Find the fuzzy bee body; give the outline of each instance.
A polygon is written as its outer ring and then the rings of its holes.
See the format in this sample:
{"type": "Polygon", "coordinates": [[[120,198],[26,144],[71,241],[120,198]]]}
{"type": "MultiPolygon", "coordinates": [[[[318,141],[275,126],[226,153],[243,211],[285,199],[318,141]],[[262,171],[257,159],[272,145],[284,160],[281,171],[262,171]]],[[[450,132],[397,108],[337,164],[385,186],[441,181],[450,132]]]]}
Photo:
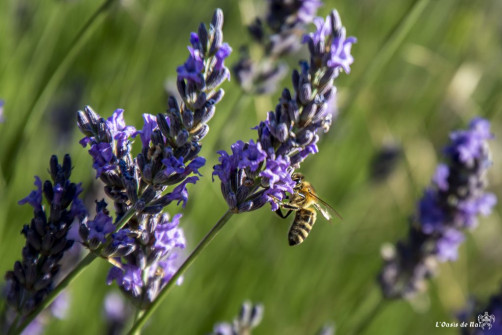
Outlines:
{"type": "Polygon", "coordinates": [[[290,201],[286,203],[277,201],[280,207],[276,212],[280,217],[285,218],[289,216],[294,211],[296,212],[294,220],[289,230],[288,237],[289,245],[292,246],[302,243],[308,236],[312,228],[316,221],[318,210],[323,215],[326,220],[330,221],[331,217],[328,211],[320,205],[321,203],[331,209],[338,217],[342,218],[332,207],[318,197],[314,189],[310,183],[304,180],[303,174],[298,173],[293,173],[292,178],[296,183],[294,188],[294,192],[290,197],[290,201]],[[284,216],[281,210],[281,208],[289,210],[284,216]]]}
{"type": "Polygon", "coordinates": [[[289,245],[292,246],[302,243],[308,236],[316,220],[317,215],[316,211],[310,208],[305,209],[301,209],[296,212],[295,218],[290,228],[288,233],[288,237],[289,245]]]}

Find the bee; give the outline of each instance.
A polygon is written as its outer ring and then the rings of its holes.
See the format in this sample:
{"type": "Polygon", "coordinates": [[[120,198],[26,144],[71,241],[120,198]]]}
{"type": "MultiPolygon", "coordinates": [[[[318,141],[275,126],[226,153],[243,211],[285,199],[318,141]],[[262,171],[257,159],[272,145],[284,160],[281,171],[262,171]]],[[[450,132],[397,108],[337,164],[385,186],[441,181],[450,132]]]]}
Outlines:
{"type": "Polygon", "coordinates": [[[276,201],[280,207],[276,212],[281,218],[286,218],[294,211],[296,212],[294,220],[289,230],[288,237],[289,245],[292,246],[302,243],[308,236],[317,218],[317,211],[321,212],[324,218],[331,222],[331,215],[327,209],[332,211],[336,216],[342,219],[341,215],[337,211],[324,201],[318,197],[312,185],[308,182],[304,180],[304,176],[300,173],[294,173],[291,179],[297,183],[293,188],[294,192],[290,197],[289,202],[285,203],[276,198],[276,201]],[[281,208],[289,211],[285,215],[282,211],[281,208]]]}

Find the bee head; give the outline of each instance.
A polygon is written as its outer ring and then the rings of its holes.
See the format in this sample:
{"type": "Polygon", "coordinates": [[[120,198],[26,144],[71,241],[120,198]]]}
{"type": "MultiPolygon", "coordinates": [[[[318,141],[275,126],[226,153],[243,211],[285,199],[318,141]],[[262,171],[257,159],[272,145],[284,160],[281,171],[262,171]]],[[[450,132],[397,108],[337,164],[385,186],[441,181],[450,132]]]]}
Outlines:
{"type": "Polygon", "coordinates": [[[303,174],[299,173],[293,173],[291,177],[293,181],[297,183],[297,184],[302,182],[304,179],[304,178],[303,174]]]}

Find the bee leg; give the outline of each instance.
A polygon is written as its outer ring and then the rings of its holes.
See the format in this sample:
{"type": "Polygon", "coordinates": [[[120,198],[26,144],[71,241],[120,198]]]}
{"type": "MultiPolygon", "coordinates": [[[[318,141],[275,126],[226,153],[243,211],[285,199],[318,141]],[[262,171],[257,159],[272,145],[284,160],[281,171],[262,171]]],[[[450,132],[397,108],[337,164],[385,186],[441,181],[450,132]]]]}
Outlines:
{"type": "Polygon", "coordinates": [[[282,208],[287,209],[291,211],[297,211],[301,209],[302,208],[296,205],[294,205],[290,203],[281,203],[280,206],[282,208]]]}
{"type": "Polygon", "coordinates": [[[292,211],[296,211],[300,209],[298,206],[292,205],[291,204],[282,202],[281,200],[273,196],[272,197],[274,200],[279,206],[279,207],[275,212],[276,214],[282,218],[286,218],[290,215],[292,211]],[[282,208],[286,209],[289,211],[285,214],[283,213],[281,209],[282,208]]]}
{"type": "Polygon", "coordinates": [[[289,210],[285,215],[282,211],[281,208],[280,208],[275,211],[275,212],[278,216],[284,219],[288,217],[291,214],[292,210],[289,210]]]}
{"type": "Polygon", "coordinates": [[[293,211],[297,211],[301,208],[297,206],[287,203],[279,203],[280,207],[275,212],[282,218],[287,218],[293,211]],[[288,211],[285,215],[284,215],[281,209],[281,208],[289,210],[288,211]]]}

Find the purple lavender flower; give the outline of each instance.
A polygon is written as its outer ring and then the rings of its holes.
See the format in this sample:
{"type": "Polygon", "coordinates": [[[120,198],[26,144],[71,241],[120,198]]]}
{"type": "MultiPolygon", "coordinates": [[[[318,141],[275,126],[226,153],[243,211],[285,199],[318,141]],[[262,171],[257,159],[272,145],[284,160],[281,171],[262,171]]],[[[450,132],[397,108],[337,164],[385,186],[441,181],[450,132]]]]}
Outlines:
{"type": "MultiPolygon", "coordinates": [[[[118,219],[133,207],[139,212],[151,214],[158,213],[173,200],[185,204],[187,199],[186,183],[194,183],[197,179],[189,175],[200,174],[198,170],[205,164],[205,158],[197,156],[202,148],[200,142],[209,130],[207,123],[214,115],[216,103],[220,101],[224,93],[218,86],[229,76],[229,70],[222,64],[231,51],[230,47],[222,41],[223,35],[222,31],[223,17],[221,10],[216,10],[208,30],[202,23],[197,34],[192,32],[190,40],[192,45],[189,49],[190,53],[188,60],[178,68],[178,88],[182,101],[180,105],[172,96],[169,100],[169,108],[166,114],[151,115],[144,114],[144,128],[139,131],[125,124],[122,109],[117,109],[108,120],[103,119],[89,107],[78,113],[78,123],[80,130],[87,136],[80,142],[85,146],[89,145],[97,175],[105,184],[105,192],[113,199],[118,219]],[[142,151],[135,159],[131,153],[131,146],[134,137],[139,134],[142,142],[142,151]],[[163,194],[170,186],[176,186],[170,193],[163,194]]],[[[109,223],[96,240],[97,224],[105,217],[101,216],[88,223],[95,225],[89,229],[94,232],[93,237],[84,231],[84,240],[91,238],[102,243],[105,236],[111,232],[109,223]]],[[[93,243],[92,249],[98,248],[99,244],[93,243]]]]}
{"type": "Polygon", "coordinates": [[[115,110],[111,117],[106,120],[100,118],[90,107],[86,107],[85,113],[79,111],[79,127],[86,136],[79,142],[85,147],[90,144],[89,152],[93,158],[93,167],[97,173],[96,178],[100,177],[102,173],[116,169],[120,160],[127,156],[130,150],[130,144],[129,137],[133,135],[136,131],[133,126],[126,126],[123,117],[124,110],[120,109],[115,110]]]}
{"type": "Polygon", "coordinates": [[[308,43],[309,48],[311,55],[311,64],[315,64],[318,66],[326,66],[337,70],[342,69],[347,73],[350,73],[350,66],[353,62],[353,58],[351,55],[351,47],[357,40],[353,37],[346,38],[346,29],[341,25],[341,21],[338,12],[334,11],[324,22],[321,18],[316,18],[314,22],[317,28],[315,32],[304,36],[304,43],[308,43]]]}
{"type": "Polygon", "coordinates": [[[251,334],[252,329],[256,328],[260,324],[263,317],[264,308],[262,304],[258,304],[254,305],[247,301],[242,304],[242,305],[238,316],[235,317],[232,323],[219,323],[214,326],[213,331],[210,335],[240,335],[251,334]]]}
{"type": "Polygon", "coordinates": [[[223,195],[230,209],[236,213],[255,210],[269,202],[274,210],[278,209],[277,200],[285,199],[285,192],[292,192],[295,185],[291,178],[292,172],[309,156],[318,152],[319,131],[328,131],[333,118],[328,108],[328,103],[335,93],[334,80],[339,75],[339,69],[352,64],[350,53],[344,53],[336,48],[341,48],[350,51],[347,47],[356,41],[352,38],[345,39],[345,29],[341,23],[337,12],[333,11],[326,20],[326,24],[319,18],[318,32],[310,34],[316,38],[307,39],[311,52],[311,63],[301,62],[301,71],[293,71],[294,97],[288,89],[284,90],[275,110],[268,113],[267,120],[261,122],[256,128],[259,140],[246,143],[239,141],[231,146],[232,154],[220,151],[219,163],[214,168],[213,176],[219,176],[223,195]],[[330,62],[334,55],[344,55],[344,62],[330,62]]]}
{"type": "MultiPolygon", "coordinates": [[[[128,254],[115,259],[121,265],[112,267],[106,280],[109,285],[115,280],[123,292],[129,296],[138,308],[145,308],[152,303],[160,291],[173,276],[179,265],[179,250],[185,248],[186,243],[183,231],[178,225],[181,215],[175,215],[171,221],[168,214],[144,215],[141,220],[146,226],[139,226],[134,241],[135,248],[128,254]]],[[[134,236],[135,232],[129,231],[130,235],[134,236]]]]}
{"type": "Polygon", "coordinates": [[[271,29],[272,29],[276,32],[286,29],[287,26],[295,26],[299,23],[310,23],[314,18],[319,7],[322,6],[322,1],[318,0],[295,0],[291,1],[279,0],[268,0],[269,4],[269,12],[267,16],[267,22],[271,29]]]}
{"type": "Polygon", "coordinates": [[[252,139],[247,146],[241,141],[239,141],[239,145],[242,145],[243,149],[245,146],[245,150],[242,150],[240,160],[239,158],[238,168],[244,168],[249,167],[251,172],[258,170],[262,162],[266,159],[267,155],[263,150],[260,143],[254,143],[252,139]]]}
{"type": "MultiPolygon", "coordinates": [[[[198,31],[190,36],[189,56],[185,63],[177,68],[177,86],[181,102],[170,96],[167,113],[155,115],[144,114],[144,127],[138,131],[124,123],[123,110],[116,110],[108,120],[102,118],[88,107],[78,113],[78,126],[86,136],[81,142],[84,146],[89,145],[97,175],[105,184],[105,192],[113,200],[117,219],[113,225],[104,201],[97,203],[96,214],[93,220],[81,223],[79,232],[85,246],[114,265],[107,278],[108,285],[115,281],[124,293],[141,309],[148,307],[179,268],[179,249],[186,247],[183,232],[178,226],[181,215],[177,215],[170,221],[168,214],[162,214],[163,209],[172,202],[176,202],[184,207],[188,199],[187,184],[198,181],[199,170],[205,163],[205,159],[199,156],[201,141],[209,131],[208,121],[214,116],[216,104],[223,98],[224,91],[218,87],[229,77],[229,71],[223,63],[231,51],[230,45],[223,43],[223,12],[217,9],[208,28],[204,24],[200,25],[198,31]],[[138,134],[142,143],[142,151],[135,157],[131,154],[131,145],[138,134]],[[116,225],[131,211],[133,215],[118,231],[116,225]]],[[[258,159],[250,152],[249,159],[258,159]]]]}
{"type": "MultiPolygon", "coordinates": [[[[19,204],[30,204],[35,212],[30,224],[25,225],[21,232],[26,238],[26,243],[23,249],[23,259],[14,263],[14,270],[6,272],[6,289],[5,293],[8,306],[4,313],[18,313],[19,321],[36,308],[55,287],[55,281],[60,272],[62,264],[62,258],[75,242],[67,237],[73,223],[85,220],[86,208],[79,208],[83,203],[77,198],[82,191],[80,186],[69,181],[72,167],[70,155],[66,155],[61,166],[56,156],[52,156],[50,162],[50,172],[52,181],[47,180],[42,184],[40,178],[35,177],[36,190],[32,191],[29,196],[19,201],[19,204]],[[47,203],[47,210],[43,203],[43,197],[47,203]]],[[[35,321],[32,326],[36,326],[38,321],[35,321]]]]}
{"type": "Polygon", "coordinates": [[[106,324],[107,330],[106,334],[114,335],[118,335],[123,333],[124,328],[129,320],[133,315],[133,310],[131,306],[124,300],[120,294],[113,292],[106,295],[103,305],[103,318],[106,324]]]}
{"type": "Polygon", "coordinates": [[[80,225],[79,230],[79,234],[82,239],[84,245],[91,250],[97,249],[100,245],[106,241],[106,237],[115,230],[115,226],[112,222],[113,220],[109,213],[107,209],[107,204],[104,199],[96,203],[96,214],[93,220],[83,220],[80,225]]]}
{"type": "Polygon", "coordinates": [[[416,216],[411,226],[407,240],[399,242],[396,248],[387,249],[384,255],[384,264],[380,277],[380,282],[384,295],[389,298],[411,297],[418,292],[425,289],[425,280],[435,274],[437,262],[456,260],[458,247],[464,240],[464,230],[474,228],[477,223],[477,217],[489,215],[497,200],[494,194],[484,191],[487,185],[486,176],[486,170],[491,165],[489,148],[487,141],[493,138],[488,121],[480,118],[475,118],[471,122],[468,130],[453,132],[450,137],[451,143],[445,148],[444,153],[447,163],[439,165],[432,180],[432,184],[425,190],[424,195],[418,204],[416,216]]]}
{"type": "Polygon", "coordinates": [[[0,123],[3,123],[5,119],[4,118],[4,100],[0,99],[0,123]]]}
{"type": "Polygon", "coordinates": [[[279,60],[282,56],[296,52],[301,46],[301,37],[306,31],[307,26],[312,22],[318,9],[323,3],[318,0],[268,0],[268,11],[264,19],[258,17],[248,28],[252,37],[263,49],[263,59],[259,62],[253,61],[249,56],[246,48],[241,48],[241,57],[233,68],[237,80],[245,92],[256,94],[269,94],[275,92],[278,84],[288,72],[288,66],[279,60]]]}

